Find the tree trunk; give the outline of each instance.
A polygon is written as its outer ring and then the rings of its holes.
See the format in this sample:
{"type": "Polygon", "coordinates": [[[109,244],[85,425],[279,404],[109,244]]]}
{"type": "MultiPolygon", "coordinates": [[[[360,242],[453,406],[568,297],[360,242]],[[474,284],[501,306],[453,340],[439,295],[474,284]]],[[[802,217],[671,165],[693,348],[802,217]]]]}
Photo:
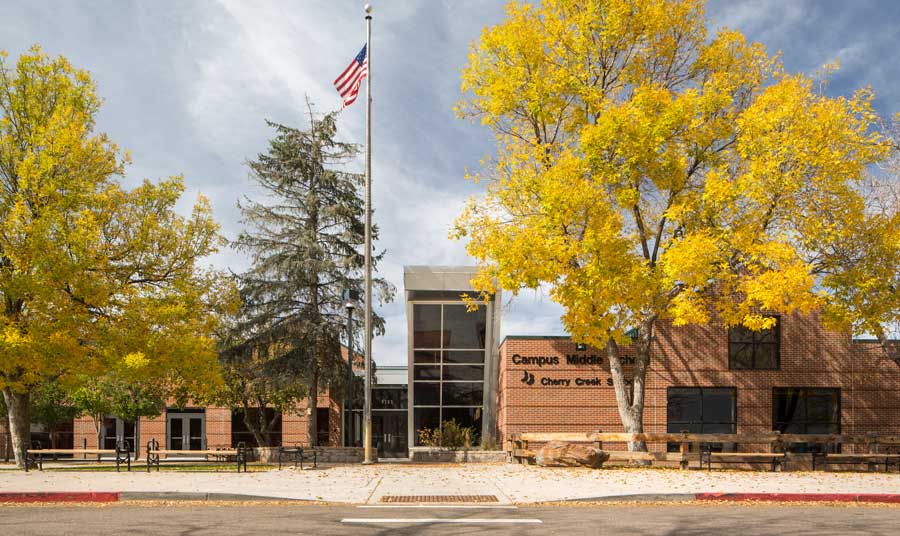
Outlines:
{"type": "Polygon", "coordinates": [[[8,409],[9,430],[11,438],[16,467],[25,469],[26,451],[29,447],[30,435],[29,406],[30,393],[17,393],[7,386],[3,391],[5,402],[8,409]]]}
{"type": "Polygon", "coordinates": [[[102,450],[104,446],[102,438],[102,432],[104,423],[103,420],[103,414],[94,414],[93,418],[97,435],[97,448],[102,450]]]}
{"type": "MultiPolygon", "coordinates": [[[[258,406],[257,419],[257,424],[258,434],[261,435],[263,442],[259,443],[259,447],[271,447],[271,437],[267,425],[267,421],[265,413],[266,407],[258,406]]],[[[258,443],[259,439],[257,439],[258,443]]]]}
{"type": "Polygon", "coordinates": [[[317,408],[318,386],[318,362],[315,358],[311,375],[309,388],[308,403],[307,427],[308,443],[310,447],[317,446],[317,408]]]}
{"type": "MultiPolygon", "coordinates": [[[[245,425],[252,433],[257,443],[257,446],[265,446],[266,438],[261,433],[258,425],[259,423],[259,418],[255,423],[250,416],[250,405],[245,399],[243,402],[243,420],[245,425]]],[[[261,412],[264,411],[262,407],[257,409],[261,412]]]]}
{"type": "MultiPolygon", "coordinates": [[[[633,373],[632,378],[626,378],[622,366],[618,346],[612,338],[608,340],[606,349],[619,412],[625,433],[643,433],[643,413],[645,397],[646,375],[649,364],[649,353],[652,340],[652,334],[656,316],[648,315],[642,319],[638,328],[638,337],[635,343],[635,351],[633,373]]],[[[647,452],[647,444],[643,441],[628,442],[628,450],[634,452],[647,452]]]]}

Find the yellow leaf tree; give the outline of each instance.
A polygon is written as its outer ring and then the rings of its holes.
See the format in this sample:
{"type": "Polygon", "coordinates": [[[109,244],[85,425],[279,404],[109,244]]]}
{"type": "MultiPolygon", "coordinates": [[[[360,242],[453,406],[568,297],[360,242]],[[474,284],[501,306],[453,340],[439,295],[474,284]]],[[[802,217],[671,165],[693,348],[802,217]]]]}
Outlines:
{"type": "Polygon", "coordinates": [[[29,394],[35,386],[50,380],[67,384],[114,370],[136,382],[164,384],[172,395],[197,390],[216,379],[215,329],[219,318],[211,307],[223,297],[214,274],[196,269],[197,260],[215,250],[220,241],[208,202],[200,197],[189,217],[179,216],[173,209],[183,191],[182,178],[176,177],[126,190],[118,182],[129,159],[103,134],[94,133],[94,118],[101,104],[89,73],[72,67],[63,57],[51,59],[35,46],[12,67],[0,51],[0,286],[2,330],[0,334],[0,385],[6,402],[17,465],[23,466],[29,434],[29,394]]]}
{"type": "Polygon", "coordinates": [[[835,324],[858,318],[848,300],[832,292],[837,284],[856,288],[843,274],[852,263],[835,261],[834,247],[851,243],[870,217],[863,179],[868,166],[885,158],[891,143],[878,131],[869,88],[848,97],[831,98],[822,93],[831,65],[815,78],[785,72],[779,60],[735,30],[724,29],[708,36],[702,0],[545,0],[538,5],[510,2],[503,23],[485,29],[473,47],[461,77],[464,100],[456,109],[461,116],[477,119],[496,134],[497,152],[473,178],[486,184],[485,195],[471,200],[455,224],[454,237],[468,239],[467,248],[483,268],[473,283],[488,295],[498,287],[514,291],[544,285],[565,311],[562,321],[575,340],[606,349],[621,419],[626,432],[642,432],[645,380],[654,328],[661,318],[678,325],[709,322],[711,318],[757,330],[771,327],[765,312],[791,313],[827,307],[835,324]],[[618,345],[632,342],[636,353],[630,386],[623,372],[618,345]]]}

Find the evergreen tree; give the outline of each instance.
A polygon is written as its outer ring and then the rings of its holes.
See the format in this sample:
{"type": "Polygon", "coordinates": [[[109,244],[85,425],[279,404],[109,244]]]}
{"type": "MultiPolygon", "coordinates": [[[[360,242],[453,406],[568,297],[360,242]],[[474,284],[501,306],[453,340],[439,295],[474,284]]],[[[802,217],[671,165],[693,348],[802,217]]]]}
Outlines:
{"type": "MultiPolygon", "coordinates": [[[[346,324],[343,291],[352,288],[362,293],[364,282],[364,205],[361,195],[363,175],[343,170],[346,164],[360,153],[358,146],[336,141],[336,113],[316,117],[309,102],[309,129],[301,130],[267,121],[277,134],[270,140],[268,152],[248,163],[252,176],[266,192],[266,201],[246,200],[239,208],[249,229],[240,235],[233,246],[252,256],[252,266],[240,279],[243,312],[238,325],[243,350],[231,353],[231,359],[246,359],[250,356],[268,355],[264,369],[278,375],[306,379],[308,404],[308,436],[311,446],[316,444],[316,397],[324,386],[342,387],[346,371],[339,346],[346,324]]],[[[381,302],[392,300],[394,290],[392,284],[375,277],[373,284],[377,299],[381,302]]],[[[363,336],[362,315],[355,315],[354,333],[363,336]]],[[[384,320],[376,315],[373,324],[376,333],[383,334],[384,320]]],[[[373,255],[373,263],[381,259],[383,253],[373,255]]],[[[377,237],[377,229],[373,227],[373,239],[377,237]]]]}

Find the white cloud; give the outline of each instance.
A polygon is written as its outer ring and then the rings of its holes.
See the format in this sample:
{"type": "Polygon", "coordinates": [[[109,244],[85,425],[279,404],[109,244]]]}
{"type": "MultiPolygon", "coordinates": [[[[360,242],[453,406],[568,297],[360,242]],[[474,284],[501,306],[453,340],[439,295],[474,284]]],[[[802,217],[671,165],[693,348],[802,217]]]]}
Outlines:
{"type": "MultiPolygon", "coordinates": [[[[127,182],[184,173],[188,194],[179,209],[187,210],[198,192],[208,196],[226,235],[232,237],[241,229],[235,203],[241,195],[258,195],[243,163],[265,149],[270,133],[263,118],[301,127],[305,124],[304,96],[308,94],[322,112],[341,105],[330,83],[358,51],[365,39],[361,5],[357,0],[257,1],[219,0],[87,3],[48,0],[40,2],[0,3],[0,47],[16,55],[38,41],[52,54],[65,54],[77,65],[92,70],[106,101],[97,125],[135,156],[127,182]]],[[[466,197],[480,190],[462,179],[466,167],[475,168],[480,158],[493,152],[492,136],[483,128],[455,118],[450,109],[459,98],[459,75],[471,44],[485,26],[502,20],[504,0],[376,2],[373,25],[374,143],[373,165],[375,217],[382,231],[378,246],[389,250],[380,272],[401,290],[403,264],[470,264],[462,243],[447,239],[448,229],[466,197]]],[[[876,103],[886,115],[900,108],[900,66],[893,60],[900,9],[895,5],[816,0],[711,0],[707,11],[712,27],[728,25],[765,44],[771,52],[782,50],[789,70],[810,72],[839,56],[843,66],[828,90],[839,95],[871,82],[880,98],[876,103]]],[[[502,334],[561,334],[561,309],[542,292],[522,294],[504,309],[502,334]]],[[[402,291],[396,301],[379,310],[387,319],[388,336],[375,340],[374,356],[382,365],[405,362],[406,325],[402,291]]],[[[347,141],[363,141],[364,111],[362,100],[340,114],[340,136],[347,141]]],[[[248,259],[228,249],[209,259],[217,266],[242,271],[248,259]]],[[[361,159],[351,166],[362,171],[361,159]]]]}

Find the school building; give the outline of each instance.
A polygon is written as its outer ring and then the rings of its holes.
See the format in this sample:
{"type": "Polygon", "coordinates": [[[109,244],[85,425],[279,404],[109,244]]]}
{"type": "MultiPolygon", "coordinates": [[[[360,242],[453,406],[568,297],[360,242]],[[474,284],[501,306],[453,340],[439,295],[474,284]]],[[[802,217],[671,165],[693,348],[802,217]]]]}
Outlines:
{"type": "MultiPolygon", "coordinates": [[[[419,432],[451,419],[502,445],[502,439],[515,432],[623,432],[605,351],[577,344],[568,337],[501,335],[500,297],[485,303],[465,303],[460,295],[473,291],[469,282],[476,269],[463,266],[407,266],[403,272],[408,332],[406,365],[378,367],[373,394],[373,440],[380,458],[406,458],[410,447],[420,445],[419,432]]],[[[900,365],[884,356],[879,344],[826,329],[818,314],[777,316],[774,328],[758,333],[713,321],[707,325],[677,327],[666,321],[658,322],[652,340],[646,383],[645,432],[742,433],[898,433],[900,429],[900,365]]],[[[234,446],[240,441],[255,444],[237,409],[216,407],[171,408],[158,417],[131,424],[111,416],[104,420],[101,441],[110,446],[119,438],[142,446],[151,436],[170,449],[192,450],[234,446]]],[[[343,410],[343,393],[324,393],[317,398],[318,444],[323,445],[361,445],[362,425],[361,401],[355,401],[352,413],[343,410]]],[[[305,411],[281,416],[273,441],[274,445],[307,444],[305,411]]],[[[74,447],[97,445],[97,434],[91,419],[76,419],[72,433],[74,447]]],[[[632,372],[633,347],[620,345],[626,377],[632,372]]],[[[665,449],[667,445],[652,445],[653,450],[665,449]]]]}

